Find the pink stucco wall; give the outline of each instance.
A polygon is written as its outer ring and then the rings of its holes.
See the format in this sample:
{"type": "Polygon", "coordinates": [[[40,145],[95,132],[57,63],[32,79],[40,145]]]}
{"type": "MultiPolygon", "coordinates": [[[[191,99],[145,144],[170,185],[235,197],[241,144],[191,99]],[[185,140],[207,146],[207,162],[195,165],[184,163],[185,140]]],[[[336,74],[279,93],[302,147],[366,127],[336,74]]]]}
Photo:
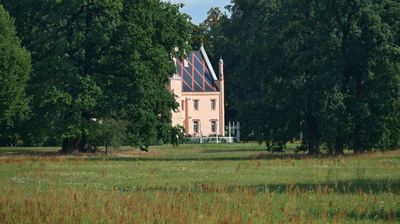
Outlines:
{"type": "Polygon", "coordinates": [[[215,92],[182,92],[181,88],[182,84],[179,76],[175,75],[170,81],[168,88],[172,91],[176,99],[180,106],[173,114],[172,119],[172,126],[179,125],[185,127],[186,135],[197,136],[205,136],[216,135],[223,136],[225,135],[224,130],[224,96],[223,92],[224,88],[224,79],[216,81],[216,82],[221,91],[215,92]],[[198,132],[194,132],[194,121],[199,121],[199,128],[198,132]],[[216,121],[217,126],[215,132],[212,131],[211,125],[211,121],[216,121]],[[194,109],[194,101],[198,99],[198,109],[194,109]],[[215,109],[212,110],[211,101],[215,99],[215,109]]]}
{"type": "Polygon", "coordinates": [[[170,82],[167,88],[175,95],[176,101],[180,106],[177,110],[173,112],[172,121],[172,126],[180,125],[184,127],[186,135],[195,136],[210,136],[212,135],[225,136],[224,126],[225,128],[224,89],[224,64],[222,59],[219,60],[218,77],[211,65],[211,64],[203,46],[203,44],[197,53],[192,52],[191,56],[192,61],[187,60],[181,61],[174,59],[175,64],[182,66],[177,68],[177,74],[170,78],[170,82]],[[196,76],[203,79],[203,86],[207,81],[208,85],[212,85],[212,89],[196,84],[201,88],[196,89],[193,87],[196,76]],[[202,62],[202,67],[198,68],[194,66],[196,60],[202,62]],[[212,75],[212,83],[210,83],[209,79],[206,81],[205,75],[206,71],[208,75],[212,75]],[[188,77],[192,79],[192,89],[188,86],[187,81],[188,77]],[[194,130],[194,124],[196,120],[198,124],[198,131],[194,130]],[[216,122],[215,130],[212,130],[212,121],[216,122]],[[212,108],[212,100],[215,100],[215,109],[212,108]],[[198,108],[193,107],[196,100],[198,103],[198,108]],[[186,75],[186,79],[182,80],[182,76],[186,75]],[[187,87],[183,92],[183,86],[187,87]]]}

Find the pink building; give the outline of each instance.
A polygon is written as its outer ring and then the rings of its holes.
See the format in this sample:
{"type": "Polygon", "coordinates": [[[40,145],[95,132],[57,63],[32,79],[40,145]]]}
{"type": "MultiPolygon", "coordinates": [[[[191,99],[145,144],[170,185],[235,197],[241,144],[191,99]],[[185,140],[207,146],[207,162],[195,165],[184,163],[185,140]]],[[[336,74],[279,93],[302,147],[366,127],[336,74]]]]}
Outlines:
{"type": "Polygon", "coordinates": [[[170,80],[168,87],[174,94],[180,106],[177,110],[173,112],[172,121],[172,126],[180,125],[184,127],[186,135],[197,136],[211,136],[216,135],[221,136],[225,136],[224,129],[225,124],[224,107],[224,67],[222,58],[219,62],[219,71],[218,78],[210,62],[206,52],[202,45],[199,50],[191,52],[187,58],[182,60],[178,59],[174,59],[177,68],[176,73],[170,80]]]}

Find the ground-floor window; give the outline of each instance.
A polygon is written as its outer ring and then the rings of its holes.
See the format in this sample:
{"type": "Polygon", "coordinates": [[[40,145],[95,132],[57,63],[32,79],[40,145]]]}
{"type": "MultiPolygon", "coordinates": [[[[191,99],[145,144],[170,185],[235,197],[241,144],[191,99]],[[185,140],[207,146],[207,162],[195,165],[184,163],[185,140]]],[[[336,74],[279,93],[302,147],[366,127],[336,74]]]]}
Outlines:
{"type": "Polygon", "coordinates": [[[193,129],[195,133],[198,133],[199,131],[199,127],[200,123],[199,120],[194,120],[193,123],[193,129]]]}
{"type": "Polygon", "coordinates": [[[217,120],[211,120],[211,132],[216,132],[217,130],[217,120]]]}

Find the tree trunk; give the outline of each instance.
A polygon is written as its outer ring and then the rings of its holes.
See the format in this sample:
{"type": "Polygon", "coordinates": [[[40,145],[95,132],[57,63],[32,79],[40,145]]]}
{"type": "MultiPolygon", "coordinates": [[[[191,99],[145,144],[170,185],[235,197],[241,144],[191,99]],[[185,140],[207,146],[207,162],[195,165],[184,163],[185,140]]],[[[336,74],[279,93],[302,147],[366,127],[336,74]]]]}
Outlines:
{"type": "Polygon", "coordinates": [[[361,121],[360,119],[356,119],[355,123],[354,138],[354,153],[356,154],[360,154],[364,152],[364,147],[362,133],[362,126],[361,121]]]}
{"type": "Polygon", "coordinates": [[[314,116],[311,113],[307,115],[306,126],[307,124],[307,140],[309,152],[309,155],[316,155],[320,154],[319,145],[319,134],[318,125],[316,120],[314,116]]]}
{"type": "Polygon", "coordinates": [[[363,118],[363,113],[364,113],[362,109],[363,97],[363,87],[361,74],[357,74],[359,75],[355,77],[355,94],[356,104],[357,104],[354,116],[354,133],[353,137],[354,141],[354,153],[358,154],[364,152],[363,131],[364,131],[363,118]]]}
{"type": "Polygon", "coordinates": [[[328,154],[330,155],[334,155],[335,154],[334,150],[334,146],[332,144],[328,144],[328,154]]]}
{"type": "Polygon", "coordinates": [[[64,140],[63,138],[62,148],[61,152],[65,153],[69,153],[75,151],[77,149],[76,146],[76,139],[72,138],[65,138],[64,140]]]}
{"type": "Polygon", "coordinates": [[[94,46],[95,46],[91,41],[90,37],[92,30],[93,20],[94,14],[93,9],[94,11],[94,5],[93,0],[90,0],[86,8],[85,23],[86,27],[85,28],[85,37],[86,39],[84,49],[85,49],[84,58],[84,63],[83,67],[84,75],[92,75],[93,71],[92,70],[92,64],[94,56],[95,56],[94,51],[94,46]]]}
{"type": "Polygon", "coordinates": [[[82,131],[82,135],[79,143],[79,151],[82,152],[87,152],[89,149],[89,144],[87,139],[87,135],[85,131],[82,131]]]}
{"type": "Polygon", "coordinates": [[[335,143],[335,155],[338,156],[344,155],[344,143],[343,138],[338,136],[337,138],[336,136],[335,143]]]}
{"type": "MultiPolygon", "coordinates": [[[[355,13],[354,8],[354,4],[348,4],[348,8],[347,15],[341,16],[339,12],[339,6],[336,7],[336,13],[335,17],[339,30],[338,30],[342,37],[341,38],[340,46],[341,56],[344,63],[344,66],[342,71],[342,75],[340,83],[341,89],[341,93],[344,95],[349,94],[350,88],[349,88],[351,77],[354,71],[353,66],[349,58],[348,54],[351,43],[349,42],[349,38],[354,21],[353,17],[355,13]]],[[[341,136],[337,135],[335,141],[335,155],[337,156],[344,155],[344,151],[345,139],[341,136]]],[[[346,111],[342,114],[341,114],[338,122],[339,126],[338,125],[336,132],[340,133],[342,124],[346,124],[346,111]]]]}

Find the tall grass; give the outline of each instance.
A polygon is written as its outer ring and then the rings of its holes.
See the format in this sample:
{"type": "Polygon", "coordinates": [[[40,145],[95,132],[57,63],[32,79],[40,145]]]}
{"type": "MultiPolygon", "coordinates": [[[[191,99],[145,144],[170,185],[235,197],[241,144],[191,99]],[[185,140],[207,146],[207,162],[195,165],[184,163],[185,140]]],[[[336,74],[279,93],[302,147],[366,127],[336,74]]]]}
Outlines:
{"type": "Polygon", "coordinates": [[[359,193],[345,196],[334,193],[330,193],[321,188],[313,192],[301,191],[297,188],[289,189],[280,194],[271,192],[263,193],[258,193],[252,190],[240,190],[232,192],[219,191],[187,192],[173,192],[163,191],[122,193],[114,191],[92,191],[88,189],[67,189],[56,191],[36,191],[30,194],[10,186],[0,196],[0,223],[395,223],[400,221],[399,197],[391,194],[376,195],[367,193],[359,193]]]}
{"type": "Polygon", "coordinates": [[[143,154],[124,149],[109,156],[79,154],[71,156],[64,156],[56,154],[47,154],[50,150],[42,149],[46,154],[35,155],[35,149],[29,149],[20,154],[9,149],[0,149],[8,154],[0,157],[0,223],[396,223],[400,222],[400,152],[370,154],[337,158],[312,158],[290,155],[272,155],[262,152],[257,145],[208,146],[186,146],[175,149],[158,147],[152,148],[153,154],[143,154]]]}

